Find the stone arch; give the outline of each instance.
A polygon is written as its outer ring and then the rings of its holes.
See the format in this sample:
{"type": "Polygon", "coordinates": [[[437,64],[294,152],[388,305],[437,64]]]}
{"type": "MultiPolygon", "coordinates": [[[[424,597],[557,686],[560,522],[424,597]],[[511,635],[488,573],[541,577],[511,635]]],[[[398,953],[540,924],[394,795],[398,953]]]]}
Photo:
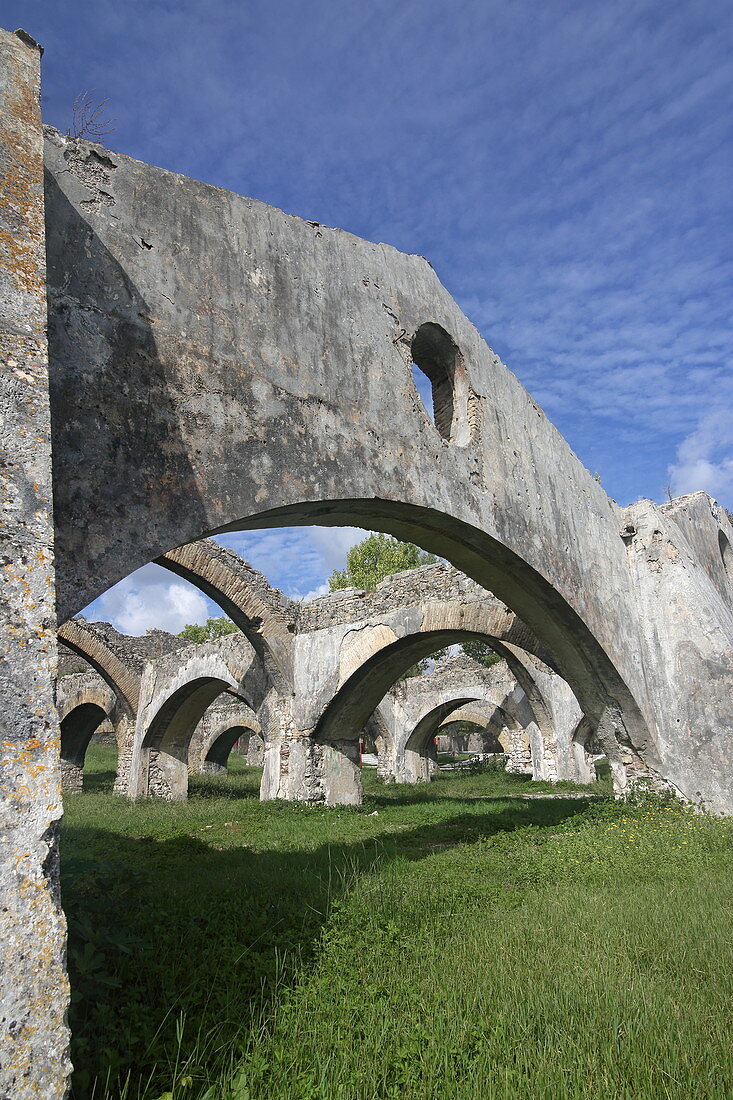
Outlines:
{"type": "Polygon", "coordinates": [[[147,754],[146,783],[145,795],[153,795],[168,800],[179,800],[187,798],[188,784],[188,756],[189,742],[204,712],[221,693],[231,686],[228,682],[211,677],[197,677],[179,688],[168,698],[152,720],[142,743],[142,751],[147,754]]]}
{"type": "Polygon", "coordinates": [[[192,738],[189,750],[189,770],[212,772],[226,770],[230,753],[237,740],[254,735],[261,738],[262,732],[261,725],[254,711],[241,699],[232,697],[228,700],[223,695],[224,705],[218,707],[215,702],[204,714],[192,738]]]}
{"type": "Polygon", "coordinates": [[[503,619],[508,619],[507,633],[511,634],[526,629],[506,609],[497,616],[492,610],[491,616],[471,615],[465,617],[461,626],[451,625],[460,619],[460,609],[449,608],[444,616],[437,610],[425,618],[423,627],[396,640],[379,646],[357,666],[343,682],[323,712],[315,729],[316,738],[325,742],[354,738],[390,688],[413,665],[437,650],[468,640],[479,639],[493,646],[495,642],[494,634],[488,631],[500,629],[503,619]],[[475,629],[481,623],[482,629],[475,629]]]}
{"type": "Polygon", "coordinates": [[[57,682],[56,703],[60,721],[60,748],[62,787],[66,790],[81,790],[83,786],[83,772],[87,750],[92,737],[107,723],[109,732],[114,733],[118,754],[118,770],[114,789],[124,794],[126,778],[120,763],[127,749],[132,727],[132,721],[128,703],[98,673],[92,671],[63,677],[57,682]]]}
{"type": "Polygon", "coordinates": [[[133,797],[151,795],[172,800],[186,799],[188,790],[188,768],[190,744],[196,730],[208,708],[224,692],[232,693],[251,710],[257,708],[268,692],[269,678],[254,649],[242,635],[234,634],[213,642],[189,646],[179,653],[150,662],[146,667],[141,687],[141,700],[137,716],[132,791],[133,797]]]}
{"type": "Polygon", "coordinates": [[[469,704],[451,713],[440,729],[449,728],[452,722],[461,721],[471,722],[479,728],[492,728],[497,741],[506,757],[506,770],[512,773],[527,774],[530,769],[535,778],[535,755],[527,726],[523,725],[513,708],[490,701],[480,700],[469,704]]]}
{"type": "MultiPolygon", "coordinates": [[[[476,703],[469,703],[450,713],[441,724],[437,732],[437,736],[453,737],[456,733],[456,728],[458,724],[470,726],[478,735],[484,733],[493,739],[498,748],[483,750],[506,752],[509,747],[505,729],[501,726],[497,725],[496,716],[500,713],[498,708],[492,704],[482,704],[480,701],[476,703]]],[[[464,745],[459,751],[469,751],[468,744],[464,745]]]]}
{"type": "Polygon", "coordinates": [[[140,678],[143,661],[123,660],[115,651],[107,632],[103,629],[108,624],[90,624],[78,619],[70,619],[59,627],[58,636],[66,646],[90,664],[105,681],[127,709],[130,716],[134,717],[138,706],[140,695],[140,678]]]}
{"type": "Polygon", "coordinates": [[[211,772],[226,772],[230,753],[235,743],[244,737],[248,740],[253,731],[248,726],[233,726],[220,733],[216,740],[211,743],[204,762],[204,770],[211,772]]]}
{"type": "Polygon", "coordinates": [[[68,167],[66,138],[49,131],[46,157],[49,351],[54,462],[58,600],[62,617],[76,611],[129,572],[180,545],[220,532],[303,523],[357,526],[388,531],[439,553],[511,606],[542,643],[597,728],[607,728],[694,790],[704,788],[718,803],[731,801],[728,781],[713,776],[712,759],[731,761],[729,687],[716,672],[728,665],[733,647],[733,623],[721,620],[712,584],[686,546],[680,548],[676,520],[646,501],[623,511],[606,496],[525,390],[487,346],[424,261],[296,218],[116,154],[103,201],[91,203],[68,167]],[[414,338],[426,324],[440,326],[459,350],[465,371],[470,442],[458,448],[417,417],[410,373],[414,338]],[[685,654],[685,678],[674,665],[680,621],[672,598],[683,578],[690,608],[704,608],[685,654]],[[135,234],[141,221],[156,225],[156,248],[140,251],[135,234]],[[690,679],[711,685],[704,704],[684,686],[690,679]],[[680,764],[681,751],[693,737],[707,749],[680,764]],[[216,294],[200,295],[215,271],[216,294]],[[73,384],[81,370],[90,381],[84,389],[73,384]],[[197,225],[196,248],[190,245],[190,225],[197,225]],[[655,638],[671,639],[662,652],[655,638]]]}
{"type": "Polygon", "coordinates": [[[379,706],[394,731],[394,773],[397,781],[421,781],[429,778],[435,756],[431,742],[438,730],[455,712],[464,713],[469,706],[485,715],[488,725],[501,715],[505,726],[512,730],[513,748],[517,731],[522,731],[523,738],[529,748],[529,727],[534,721],[534,715],[524,693],[504,662],[486,668],[464,658],[452,658],[438,664],[431,674],[405,681],[379,706]]]}
{"type": "Polygon", "coordinates": [[[404,774],[407,782],[428,782],[437,760],[430,748],[431,741],[446,718],[456,710],[475,700],[470,698],[459,698],[443,702],[433,707],[419,719],[406,741],[403,752],[404,756],[404,774]]]}
{"type": "Polygon", "coordinates": [[[215,601],[244,634],[263,660],[268,664],[271,673],[281,686],[292,679],[292,637],[295,627],[296,605],[268,583],[265,577],[232,551],[221,547],[211,540],[207,539],[176,548],[157,558],[156,563],[190,582],[215,601]]]}

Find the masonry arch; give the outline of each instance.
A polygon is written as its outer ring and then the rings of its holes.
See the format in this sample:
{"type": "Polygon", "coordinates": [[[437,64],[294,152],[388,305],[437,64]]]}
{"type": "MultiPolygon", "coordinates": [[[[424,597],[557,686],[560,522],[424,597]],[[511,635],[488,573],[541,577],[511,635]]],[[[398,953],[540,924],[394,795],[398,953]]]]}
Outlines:
{"type": "Polygon", "coordinates": [[[534,715],[521,688],[507,673],[496,673],[502,667],[496,664],[492,669],[447,667],[443,676],[438,672],[424,678],[424,684],[410,701],[409,696],[401,703],[408,724],[396,748],[397,778],[402,770],[409,782],[428,780],[436,759],[433,743],[439,729],[456,714],[485,715],[486,726],[500,722],[499,728],[512,731],[512,743],[507,742],[507,749],[516,749],[517,735],[520,730],[524,742],[529,746],[529,734],[526,728],[534,722],[534,715]]]}
{"type": "Polygon", "coordinates": [[[230,682],[212,677],[200,676],[190,681],[179,688],[168,697],[152,719],[142,742],[143,764],[145,773],[143,794],[156,796],[168,800],[179,800],[187,798],[189,744],[194,732],[204,713],[217,697],[233,686],[230,682]]]}
{"type": "Polygon", "coordinates": [[[532,766],[533,751],[528,731],[515,708],[508,699],[499,703],[485,699],[478,699],[454,710],[443,721],[436,732],[439,736],[444,731],[448,731],[454,723],[465,723],[470,725],[479,733],[486,733],[493,738],[496,747],[492,749],[477,749],[476,751],[501,752],[507,756],[507,770],[517,772],[527,772],[532,766]]]}
{"type": "Polygon", "coordinates": [[[443,737],[449,741],[457,752],[479,751],[483,752],[506,753],[509,747],[505,728],[496,721],[501,712],[492,704],[469,703],[448,715],[441,724],[436,735],[439,740],[443,737]],[[470,744],[471,738],[480,739],[481,745],[471,749],[470,744]]]}
{"type": "MultiPolygon", "coordinates": [[[[256,519],[235,525],[240,529],[313,523],[328,525],[357,525],[365,528],[383,530],[439,554],[487,589],[487,604],[492,603],[491,593],[504,603],[504,623],[486,629],[485,620],[479,624],[472,611],[462,622],[471,637],[479,634],[503,656],[516,656],[518,651],[530,652],[568,681],[584,713],[589,716],[611,751],[616,739],[635,741],[651,752],[646,725],[633,696],[592,633],[552,586],[515,554],[482,533],[433,510],[415,509],[386,500],[321,502],[258,515],[256,519]]],[[[408,666],[435,649],[461,640],[458,622],[447,623],[443,609],[435,608],[437,619],[424,618],[421,641],[411,642],[408,666]]],[[[340,718],[342,700],[335,699],[328,713],[340,718]]],[[[324,716],[320,733],[330,737],[331,718],[324,716]]]]}
{"type": "Polygon", "coordinates": [[[56,684],[56,704],[60,722],[60,750],[62,789],[78,791],[83,790],[83,775],[88,747],[95,734],[105,732],[113,735],[118,755],[115,790],[120,791],[124,789],[125,778],[119,769],[120,760],[127,749],[132,729],[132,720],[127,702],[96,672],[91,671],[64,676],[56,684]]]}
{"type": "Polygon", "coordinates": [[[66,790],[81,790],[83,785],[83,771],[87,749],[93,736],[108,718],[106,711],[94,703],[81,703],[60,721],[60,749],[62,788],[66,790]]]}
{"type": "Polygon", "coordinates": [[[408,782],[425,782],[430,780],[432,772],[437,765],[437,757],[434,751],[433,740],[439,728],[449,715],[469,703],[477,700],[469,698],[458,698],[441,703],[433,707],[418,721],[404,745],[404,772],[408,782]]]}
{"type": "Polygon", "coordinates": [[[623,764],[613,757],[609,757],[602,742],[598,740],[590,722],[584,715],[578,724],[573,736],[572,745],[579,777],[579,782],[588,784],[596,781],[605,764],[616,787],[621,789],[625,787],[627,778],[625,772],[619,776],[619,772],[623,769],[623,764]],[[599,760],[602,764],[599,770],[599,760]]]}
{"type": "MultiPolygon", "coordinates": [[[[389,690],[414,664],[440,649],[466,641],[478,639],[494,647],[497,643],[493,635],[470,629],[461,629],[444,624],[442,629],[420,629],[381,647],[359,665],[344,682],[324,710],[315,729],[315,735],[320,740],[328,742],[354,738],[389,690]]],[[[425,619],[427,627],[435,627],[438,620],[437,616],[425,619]]],[[[512,621],[511,630],[516,628],[512,621]]]]}
{"type": "Polygon", "coordinates": [[[175,548],[156,559],[156,564],[173,572],[198,588],[219,605],[225,613],[240,629],[266,665],[273,679],[282,690],[290,687],[292,678],[291,656],[296,607],[283,593],[270,586],[265,577],[235,553],[219,546],[211,540],[206,539],[175,548]]]}
{"type": "Polygon", "coordinates": [[[714,586],[678,539],[676,521],[651,505],[621,510],[596,483],[531,397],[481,338],[424,260],[286,215],[277,210],[114,154],[114,171],[104,172],[105,203],[89,202],[68,168],[67,143],[61,134],[49,134],[46,156],[48,326],[59,614],[63,620],[133,570],[181,545],[221,532],[302,523],[360,526],[389,532],[436,552],[503,599],[534,632],[596,726],[614,732],[691,789],[714,789],[716,802],[730,801],[730,790],[710,775],[712,759],[730,760],[729,684],[715,673],[728,665],[733,641],[729,622],[720,619],[714,586]],[[410,367],[415,337],[425,325],[440,326],[459,350],[466,379],[468,444],[457,447],[417,414],[410,367]],[[680,631],[669,597],[683,569],[702,621],[716,623],[713,633],[698,629],[687,653],[686,679],[712,684],[704,705],[682,685],[671,655],[680,631]],[[156,225],[156,248],[141,251],[135,233],[141,223],[156,225]],[[684,770],[676,764],[693,735],[708,751],[691,755],[684,770]],[[675,639],[663,653],[652,638],[675,639]],[[81,371],[89,385],[75,385],[81,371]]]}
{"type": "Polygon", "coordinates": [[[257,710],[272,688],[269,676],[255,650],[242,634],[236,633],[214,641],[188,646],[183,650],[147,664],[141,687],[141,699],[137,714],[134,755],[131,767],[130,795],[134,798],[152,795],[166,799],[186,799],[188,789],[188,765],[191,740],[206,711],[222,693],[229,692],[251,711],[257,710]]]}
{"type": "Polygon", "coordinates": [[[103,629],[106,624],[91,624],[79,619],[72,619],[62,624],[58,632],[59,639],[71,650],[84,659],[100,675],[123,705],[133,720],[139,703],[140,693],[140,677],[142,662],[127,661],[118,656],[103,629]]]}
{"type": "Polygon", "coordinates": [[[262,727],[254,711],[240,698],[231,696],[228,700],[225,695],[219,698],[224,705],[218,707],[216,702],[204,713],[190,743],[189,756],[189,766],[190,770],[214,774],[226,770],[230,754],[236,741],[246,740],[248,750],[251,737],[261,738],[262,727]]]}

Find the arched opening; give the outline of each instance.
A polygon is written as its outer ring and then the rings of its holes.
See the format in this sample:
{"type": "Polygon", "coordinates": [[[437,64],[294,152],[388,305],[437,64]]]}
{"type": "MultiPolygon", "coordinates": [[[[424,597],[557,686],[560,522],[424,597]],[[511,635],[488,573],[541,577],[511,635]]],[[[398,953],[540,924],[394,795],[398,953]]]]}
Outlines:
{"type": "Polygon", "coordinates": [[[189,745],[194,732],[204,713],[218,695],[232,687],[227,681],[209,677],[199,677],[177,689],[161,706],[149,725],[143,741],[140,764],[141,771],[139,793],[143,795],[153,795],[168,800],[179,800],[187,798],[189,745]]]}
{"type": "MultiPolygon", "coordinates": [[[[441,556],[500,599],[516,613],[543,645],[543,658],[570,685],[584,714],[589,716],[609,747],[617,738],[641,745],[648,753],[652,744],[646,724],[632,694],[594,633],[548,581],[503,543],[439,510],[420,508],[393,501],[374,499],[304,503],[262,513],[219,529],[229,531],[297,525],[350,526],[385,531],[441,556]]],[[[521,646],[521,637],[511,641],[521,646]]]]}
{"type": "Polygon", "coordinates": [[[429,781],[438,764],[436,738],[437,732],[443,721],[454,711],[474,700],[469,697],[455,699],[438,705],[422,717],[410,735],[405,746],[403,767],[404,771],[403,781],[417,783],[429,781]]]}
{"type": "Polygon", "coordinates": [[[479,755],[501,755],[507,750],[500,739],[502,731],[500,727],[488,717],[481,719],[476,716],[464,716],[460,710],[452,714],[442,723],[437,732],[437,746],[439,763],[455,762],[464,758],[479,755]]]}
{"type": "Polygon", "coordinates": [[[724,532],[719,530],[718,538],[720,553],[724,569],[729,579],[733,582],[733,548],[724,532]]]}
{"type": "MultiPolygon", "coordinates": [[[[642,747],[648,754],[653,745],[645,721],[630,691],[596,635],[562,597],[555,587],[515,552],[482,529],[468,525],[439,507],[431,509],[382,498],[307,501],[278,508],[233,521],[208,532],[195,533],[194,537],[260,529],[297,526],[350,527],[383,531],[440,555],[511,607],[541,641],[545,652],[544,658],[570,685],[584,713],[592,717],[595,726],[610,743],[617,737],[642,747]]],[[[164,545],[155,552],[159,555],[167,549],[164,545]]],[[[139,568],[143,561],[129,563],[139,568]]]]}
{"type": "Polygon", "coordinates": [[[579,723],[573,737],[573,750],[576,760],[576,766],[581,782],[587,784],[601,782],[610,787],[613,783],[617,771],[624,766],[618,761],[609,757],[604,744],[597,736],[587,718],[583,717],[579,723]]]}
{"type": "Polygon", "coordinates": [[[411,345],[413,379],[419,396],[429,416],[440,434],[446,441],[465,442],[468,436],[468,427],[466,423],[460,424],[461,413],[465,419],[465,402],[460,402],[457,390],[457,374],[462,368],[461,354],[454,340],[440,325],[430,322],[420,326],[414,335],[411,345]]]}
{"type": "Polygon", "coordinates": [[[502,644],[490,636],[469,630],[454,628],[438,630],[428,630],[408,635],[380,649],[360,665],[342,685],[324,711],[316,732],[318,739],[328,743],[337,732],[341,739],[358,736],[356,732],[362,729],[367,720],[390,689],[411,667],[437,651],[462,642],[479,639],[498,649],[502,644]]]}
{"type": "Polygon", "coordinates": [[[226,771],[232,750],[237,743],[241,756],[247,757],[251,737],[258,736],[247,726],[235,725],[221,732],[211,744],[205,756],[203,770],[205,774],[219,774],[226,771]]]}
{"type": "Polygon", "coordinates": [[[65,791],[81,791],[83,787],[83,773],[87,751],[93,736],[97,730],[107,719],[107,712],[99,705],[92,702],[86,702],[74,707],[60,722],[60,749],[62,786],[65,791]]]}

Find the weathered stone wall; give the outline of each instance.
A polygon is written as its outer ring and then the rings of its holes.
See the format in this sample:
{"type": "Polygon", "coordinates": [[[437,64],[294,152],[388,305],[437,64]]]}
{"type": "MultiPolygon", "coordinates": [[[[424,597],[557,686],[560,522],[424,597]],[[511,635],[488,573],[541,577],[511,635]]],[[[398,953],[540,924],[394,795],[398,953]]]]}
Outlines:
{"type": "Polygon", "coordinates": [[[2,969],[0,1095],[11,1100],[54,1100],[65,1095],[68,1070],[66,1018],[68,983],[65,971],[65,924],[59,901],[58,856],[58,824],[61,814],[58,723],[52,695],[56,663],[50,427],[47,372],[43,157],[40,111],[39,48],[27,35],[0,33],[0,474],[2,478],[2,519],[0,555],[2,564],[0,692],[2,696],[0,763],[2,861],[0,865],[0,939],[3,955],[2,969]]]}
{"type": "Polygon", "coordinates": [[[511,607],[536,636],[604,738],[628,744],[648,765],[693,796],[700,789],[718,808],[733,807],[730,701],[733,615],[675,516],[646,504],[645,532],[635,528],[636,506],[623,511],[605,495],[522,387],[484,343],[422,260],[284,215],[257,203],[49,132],[46,151],[52,400],[56,427],[59,591],[68,615],[137,566],[213,531],[313,522],[366,526],[408,538],[442,554],[511,607]],[[450,349],[454,414],[449,431],[426,418],[411,378],[412,353],[439,337],[450,349]],[[681,675],[676,667],[676,647],[687,647],[681,675]],[[705,702],[690,685],[708,682],[705,702]],[[654,636],[669,640],[661,652],[654,636]]]}
{"type": "Polygon", "coordinates": [[[298,606],[296,624],[299,633],[326,629],[343,624],[350,625],[363,620],[402,610],[407,606],[431,603],[448,602],[464,605],[481,604],[495,598],[470,578],[449,564],[439,562],[390,575],[384,579],[370,592],[354,588],[342,589],[316,598],[298,606]]]}

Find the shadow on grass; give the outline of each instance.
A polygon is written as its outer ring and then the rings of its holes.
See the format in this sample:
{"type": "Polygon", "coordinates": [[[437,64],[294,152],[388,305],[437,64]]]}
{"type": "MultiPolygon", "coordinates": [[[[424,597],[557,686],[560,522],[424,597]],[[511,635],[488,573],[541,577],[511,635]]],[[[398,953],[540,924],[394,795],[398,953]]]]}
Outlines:
{"type": "Polygon", "coordinates": [[[116,776],[116,770],[113,768],[106,770],[97,770],[85,772],[83,778],[83,791],[86,793],[93,793],[112,792],[116,776]]]}
{"type": "Polygon", "coordinates": [[[168,1067],[177,1049],[191,1049],[201,1034],[220,1036],[218,1047],[204,1055],[205,1073],[213,1077],[236,1051],[238,1034],[249,1027],[313,957],[331,906],[358,877],[400,858],[419,860],[434,855],[435,850],[529,825],[557,826],[585,809],[585,802],[552,798],[494,808],[489,812],[456,814],[436,823],[413,826],[390,825],[369,839],[336,841],[294,851],[260,850],[254,847],[216,848],[217,835],[230,842],[234,832],[219,824],[209,843],[192,833],[165,840],[124,836],[107,829],[67,823],[62,831],[62,898],[69,922],[75,1100],[91,1097],[95,1079],[111,1074],[111,1095],[119,1095],[123,1079],[130,1073],[133,1086],[129,1096],[156,1096],[171,1084],[168,1067]]]}

